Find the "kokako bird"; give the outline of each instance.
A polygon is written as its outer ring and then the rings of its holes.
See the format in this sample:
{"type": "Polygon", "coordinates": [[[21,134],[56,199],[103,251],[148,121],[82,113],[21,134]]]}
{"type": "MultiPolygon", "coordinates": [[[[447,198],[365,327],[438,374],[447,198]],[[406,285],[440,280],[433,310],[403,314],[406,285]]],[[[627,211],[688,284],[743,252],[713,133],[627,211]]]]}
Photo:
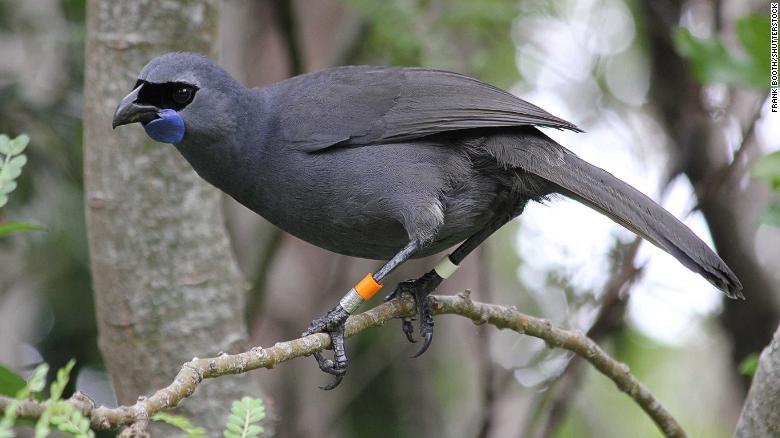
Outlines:
{"type": "MultiPolygon", "coordinates": [[[[113,117],[113,127],[140,122],[152,140],[173,144],[201,177],[290,234],[333,252],[388,262],[356,284],[332,310],[311,323],[305,333],[328,332],[333,340],[334,360],[315,354],[320,368],[336,378],[326,389],[334,388],[346,374],[347,362],[344,345],[344,323],[363,301],[371,298],[391,271],[408,259],[435,254],[460,244],[428,273],[413,281],[402,283],[391,296],[407,290],[416,298],[423,344],[418,355],[426,350],[432,339],[433,321],[426,297],[488,236],[522,212],[529,201],[540,201],[557,194],[572,198],[603,214],[662,249],[733,298],[742,297],[741,284],[729,267],[686,226],[642,193],[603,170],[586,162],[538,130],[538,126],[579,131],[575,126],[503,90],[464,75],[432,69],[361,66],[338,67],[297,76],[263,88],[246,88],[205,56],[177,51],[154,58],[142,69],[131,92],[119,104],[113,117]]],[[[404,331],[412,342],[411,322],[404,320],[404,331]]]]}

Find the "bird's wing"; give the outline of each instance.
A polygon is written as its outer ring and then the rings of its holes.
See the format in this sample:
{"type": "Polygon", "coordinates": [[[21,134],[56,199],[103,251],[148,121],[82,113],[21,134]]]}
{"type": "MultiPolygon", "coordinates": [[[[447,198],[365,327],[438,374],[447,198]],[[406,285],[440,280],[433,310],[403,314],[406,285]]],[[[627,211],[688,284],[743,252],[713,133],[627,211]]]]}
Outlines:
{"type": "Polygon", "coordinates": [[[275,111],[279,114],[280,137],[285,141],[306,151],[314,152],[336,145],[364,145],[404,141],[443,132],[477,128],[533,125],[580,131],[575,125],[559,118],[503,90],[464,75],[432,69],[355,66],[331,69],[292,78],[269,87],[275,111]]]}

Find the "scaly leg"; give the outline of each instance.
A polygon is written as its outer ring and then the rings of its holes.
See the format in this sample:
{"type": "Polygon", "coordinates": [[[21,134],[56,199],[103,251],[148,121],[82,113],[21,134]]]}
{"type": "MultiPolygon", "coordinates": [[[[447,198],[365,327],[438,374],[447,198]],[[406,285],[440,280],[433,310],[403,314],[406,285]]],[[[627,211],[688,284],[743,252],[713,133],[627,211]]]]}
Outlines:
{"type": "Polygon", "coordinates": [[[320,352],[314,354],[320,369],[326,373],[333,375],[336,379],[330,384],[321,388],[328,391],[338,386],[346,373],[348,363],[344,343],[344,325],[350,314],[354,313],[361,304],[372,297],[381,287],[381,282],[397,267],[411,256],[419,247],[417,241],[412,241],[374,274],[369,274],[345,295],[336,306],[324,315],[314,320],[301,336],[307,336],[314,333],[323,332],[330,334],[332,347],[334,351],[334,360],[328,359],[320,352]]]}
{"type": "MultiPolygon", "coordinates": [[[[483,229],[466,240],[451,254],[442,258],[435,268],[417,279],[399,283],[395,290],[385,298],[385,302],[406,292],[411,294],[415,299],[420,320],[420,335],[423,340],[422,347],[411,357],[417,357],[425,353],[432,341],[434,324],[430,307],[427,298],[439,285],[445,279],[455,272],[462,260],[493,233],[522,211],[525,204],[521,204],[505,214],[500,214],[483,229]]],[[[403,318],[402,323],[402,329],[407,339],[411,342],[416,342],[412,334],[413,330],[411,318],[403,318]]]]}

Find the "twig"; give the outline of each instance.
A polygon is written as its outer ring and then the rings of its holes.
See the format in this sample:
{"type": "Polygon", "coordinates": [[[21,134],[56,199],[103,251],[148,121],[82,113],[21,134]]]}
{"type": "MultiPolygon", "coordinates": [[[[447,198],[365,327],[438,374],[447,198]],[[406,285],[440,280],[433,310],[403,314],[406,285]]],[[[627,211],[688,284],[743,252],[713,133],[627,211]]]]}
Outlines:
{"type": "MultiPolygon", "coordinates": [[[[597,316],[593,324],[587,332],[587,336],[594,341],[599,341],[619,330],[623,327],[625,313],[628,302],[628,291],[638,278],[642,271],[642,267],[636,267],[635,262],[642,239],[637,236],[630,244],[618,244],[616,250],[623,253],[619,260],[614,260],[613,272],[606,284],[601,299],[601,305],[597,316]]],[[[572,359],[561,374],[564,378],[555,385],[555,390],[547,391],[551,398],[549,412],[543,429],[538,438],[548,438],[554,435],[561,421],[567,413],[577,391],[583,380],[582,372],[582,361],[577,358],[572,359]]]]}
{"type": "MultiPolygon", "coordinates": [[[[141,397],[133,406],[121,406],[116,408],[98,407],[85,395],[77,393],[67,401],[91,420],[91,427],[96,430],[105,430],[132,425],[139,421],[144,421],[157,412],[177,406],[182,400],[192,395],[199,384],[205,379],[232,374],[238,374],[260,368],[270,368],[294,358],[312,354],[330,347],[330,337],[322,332],[302,338],[276,344],[268,348],[256,347],[246,352],[203,359],[195,358],[184,364],[172,383],[149,397],[141,397]]],[[[507,329],[543,339],[549,346],[567,349],[581,356],[614,382],[619,389],[629,395],[653,420],[666,437],[688,437],[679,424],[642,383],[631,374],[627,366],[612,358],[593,341],[580,332],[561,329],[553,326],[550,321],[529,316],[509,307],[472,301],[467,291],[456,296],[430,296],[429,300],[434,314],[455,314],[469,318],[476,324],[488,323],[502,329],[507,329]]],[[[351,336],[368,328],[379,326],[392,319],[412,315],[415,307],[412,297],[404,296],[349,318],[346,327],[346,336],[351,336]]],[[[37,419],[45,409],[45,403],[33,400],[25,400],[19,407],[17,413],[18,418],[37,419]]],[[[4,410],[12,400],[6,397],[0,397],[0,410],[4,410]]]]}
{"type": "Polygon", "coordinates": [[[742,139],[739,146],[733,156],[732,161],[719,172],[715,172],[716,176],[715,187],[720,188],[733,177],[739,175],[748,164],[749,158],[744,158],[744,164],[742,159],[748,151],[750,147],[754,142],[755,129],[758,121],[761,117],[762,108],[767,96],[763,96],[761,100],[757,102],[756,108],[748,122],[747,127],[743,130],[742,139]]]}

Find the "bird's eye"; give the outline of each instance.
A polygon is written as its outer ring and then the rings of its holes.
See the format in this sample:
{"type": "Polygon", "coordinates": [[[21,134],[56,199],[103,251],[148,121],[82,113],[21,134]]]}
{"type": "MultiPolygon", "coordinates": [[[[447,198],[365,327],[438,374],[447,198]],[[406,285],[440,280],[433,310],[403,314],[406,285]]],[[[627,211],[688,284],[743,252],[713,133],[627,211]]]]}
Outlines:
{"type": "Polygon", "coordinates": [[[178,104],[182,104],[187,103],[190,99],[192,95],[192,88],[184,86],[179,87],[175,88],[171,96],[171,98],[174,102],[178,104]]]}

